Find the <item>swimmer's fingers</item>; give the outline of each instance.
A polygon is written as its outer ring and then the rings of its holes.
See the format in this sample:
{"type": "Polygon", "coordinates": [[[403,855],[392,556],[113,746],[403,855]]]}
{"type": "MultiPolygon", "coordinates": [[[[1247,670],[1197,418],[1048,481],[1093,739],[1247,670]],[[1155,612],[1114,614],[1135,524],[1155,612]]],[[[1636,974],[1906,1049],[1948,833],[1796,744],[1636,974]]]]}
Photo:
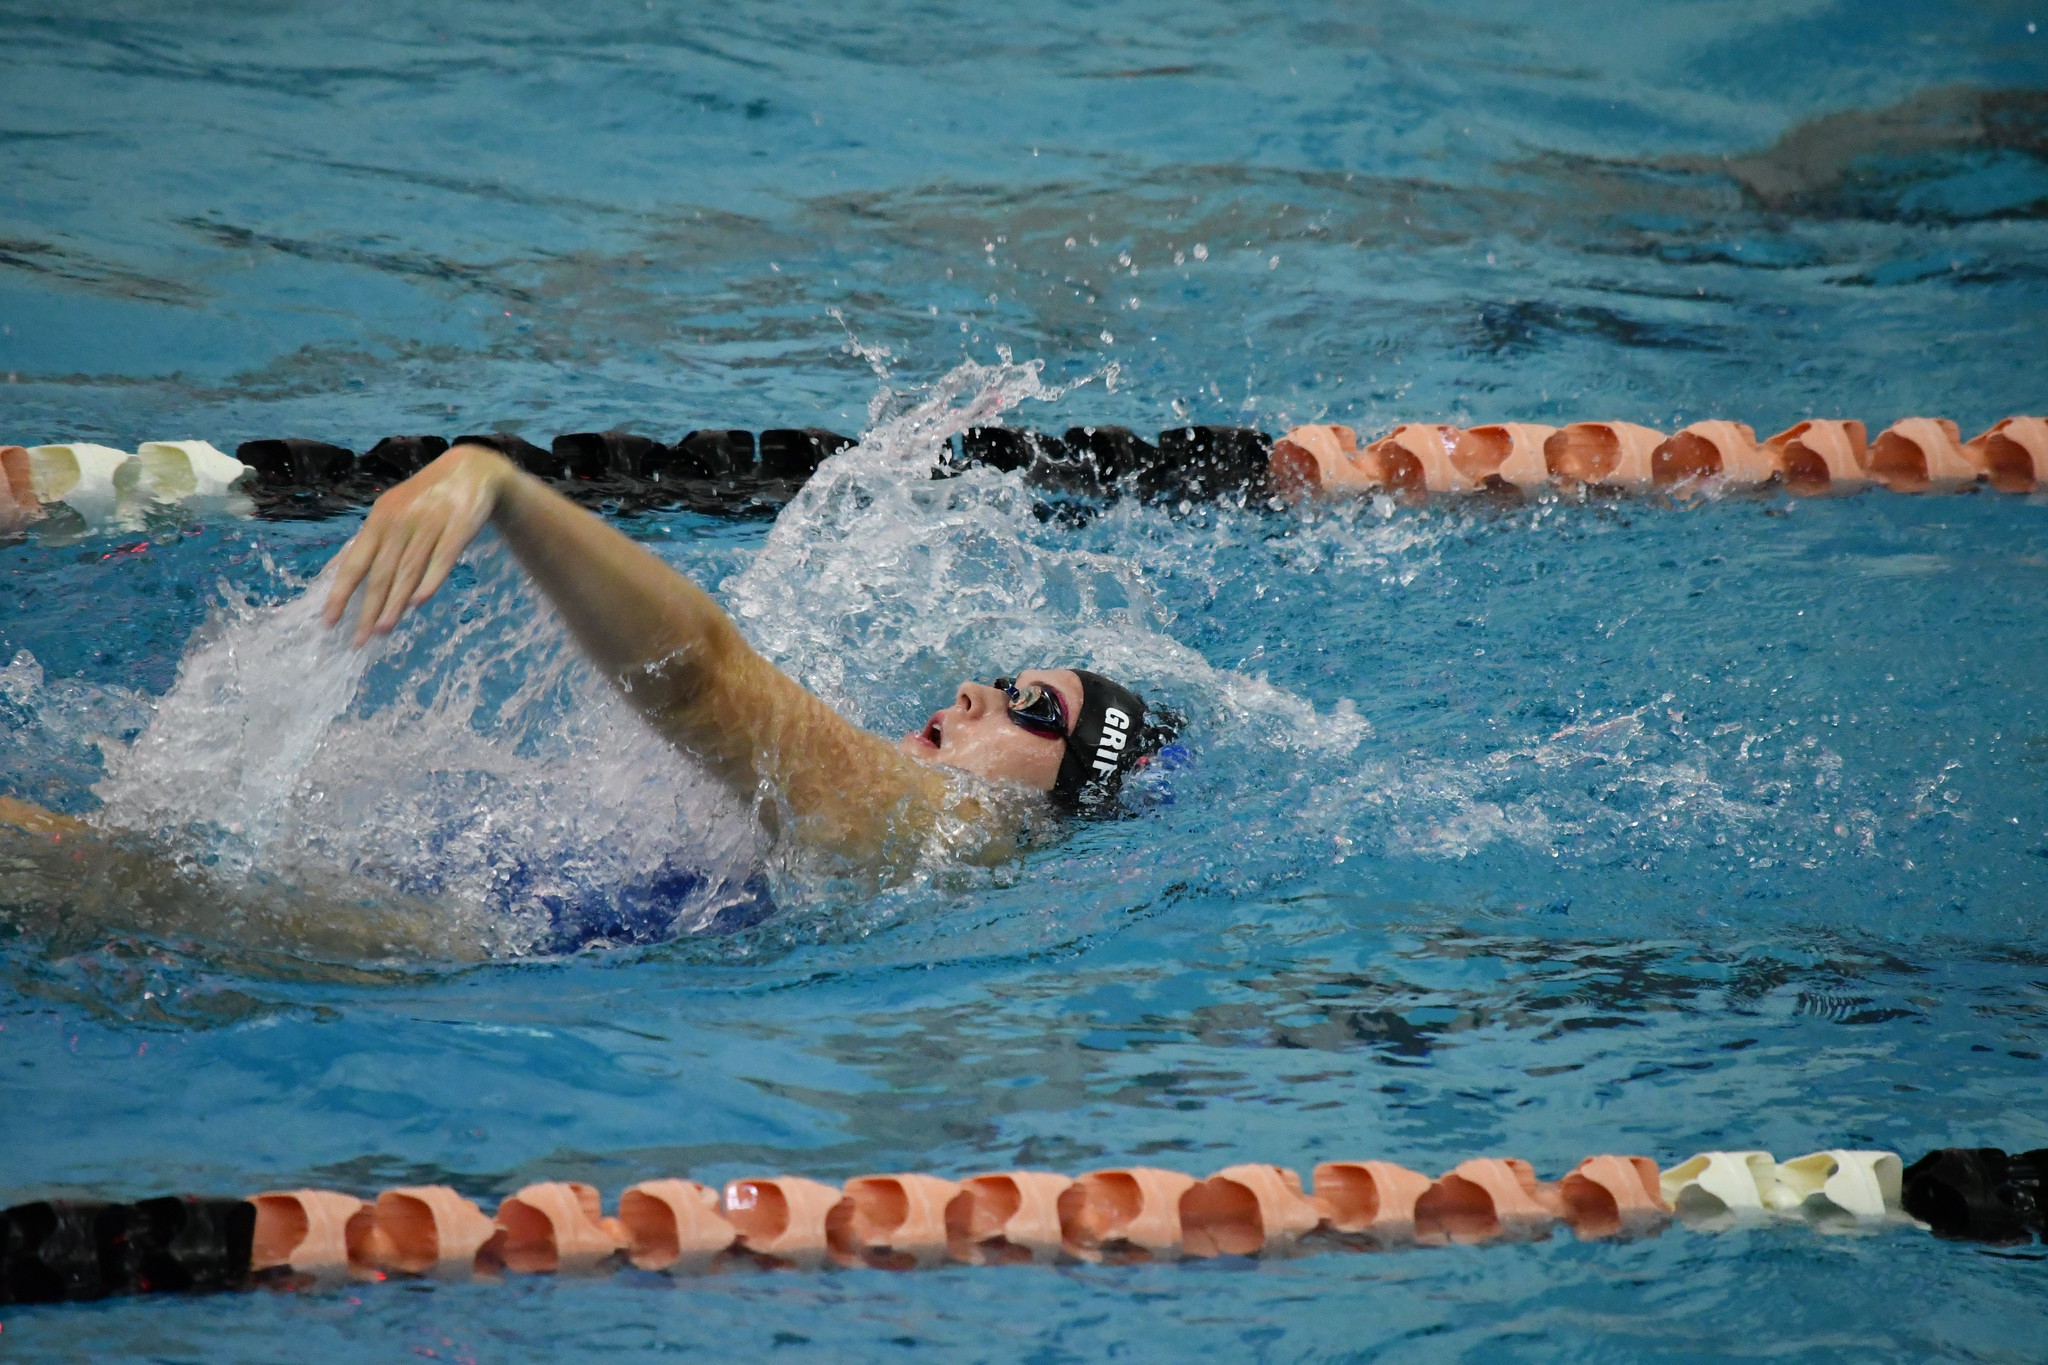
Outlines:
{"type": "Polygon", "coordinates": [[[417,607],[430,599],[446,580],[456,563],[490,518],[494,498],[486,478],[467,488],[453,483],[440,490],[435,509],[435,523],[417,536],[407,555],[407,572],[402,573],[396,587],[406,593],[406,607],[417,607]],[[416,558],[418,573],[410,572],[416,558]]]}
{"type": "MultiPolygon", "coordinates": [[[[331,628],[340,622],[351,598],[373,570],[394,532],[402,533],[413,507],[414,499],[404,484],[380,497],[355,537],[349,541],[335,559],[335,578],[323,610],[323,619],[331,628]]],[[[366,593],[365,609],[369,606],[366,593]]]]}
{"type": "Polygon", "coordinates": [[[409,610],[430,598],[489,517],[490,502],[478,492],[451,479],[419,496],[381,546],[372,580],[373,592],[366,593],[363,621],[372,624],[358,627],[359,637],[366,639],[369,632],[389,633],[409,610]],[[373,602],[379,604],[371,616],[373,602]]]}
{"type": "Polygon", "coordinates": [[[435,545],[425,567],[424,574],[411,596],[411,605],[416,607],[430,599],[446,580],[474,535],[473,531],[467,535],[443,534],[435,545]]]}
{"type": "Polygon", "coordinates": [[[379,532],[367,524],[358,535],[345,545],[335,559],[335,577],[322,612],[324,623],[331,628],[339,623],[351,597],[364,578],[373,559],[379,532]]]}
{"type": "Polygon", "coordinates": [[[432,555],[451,538],[444,527],[439,535],[421,534],[413,536],[397,560],[397,566],[381,613],[376,622],[377,632],[384,633],[394,628],[406,610],[426,599],[416,592],[428,569],[432,555]]]}
{"type": "MultiPolygon", "coordinates": [[[[396,615],[387,611],[393,603],[391,591],[407,548],[414,538],[412,525],[402,522],[380,544],[365,583],[354,635],[354,645],[361,646],[375,633],[388,632],[396,622],[396,615]],[[390,624],[385,623],[386,614],[391,614],[390,624]]],[[[394,601],[402,611],[403,596],[394,601]]]]}

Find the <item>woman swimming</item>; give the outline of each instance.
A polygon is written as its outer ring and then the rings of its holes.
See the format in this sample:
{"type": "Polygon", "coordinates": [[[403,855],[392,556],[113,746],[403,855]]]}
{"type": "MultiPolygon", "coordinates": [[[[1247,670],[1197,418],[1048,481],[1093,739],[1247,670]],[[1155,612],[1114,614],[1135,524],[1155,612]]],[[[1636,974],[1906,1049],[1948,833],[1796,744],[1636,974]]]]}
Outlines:
{"type": "Polygon", "coordinates": [[[1014,812],[944,772],[950,769],[1045,794],[1057,808],[1077,812],[1112,801],[1124,776],[1157,750],[1165,735],[1147,724],[1143,698],[1107,677],[1071,669],[1029,670],[991,683],[960,683],[953,702],[895,745],[847,721],[756,652],[706,592],[603,520],[568,501],[486,445],[460,444],[378,499],[359,533],[338,555],[324,619],[337,626],[360,589],[354,636],[358,646],[431,598],[486,523],[496,527],[592,661],[658,732],[756,810],[771,832],[884,875],[908,869],[935,838],[985,860],[1014,854],[1023,830],[1014,812]]]}
{"type": "MultiPolygon", "coordinates": [[[[951,704],[895,745],[852,724],[762,658],[706,592],[601,519],[579,508],[483,444],[461,444],[379,499],[359,532],[336,558],[324,618],[335,627],[360,593],[353,631],[358,646],[431,598],[482,527],[494,524],[595,665],[660,733],[752,808],[773,837],[829,855],[844,870],[873,880],[894,880],[931,854],[996,862],[1019,851],[1044,800],[1004,800],[1005,793],[1042,793],[1056,810],[1079,814],[1112,803],[1123,777],[1156,750],[1164,737],[1136,693],[1098,674],[1066,669],[1030,670],[989,683],[962,682],[951,704]]],[[[0,824],[44,836],[93,834],[87,824],[0,797],[0,824]]]]}

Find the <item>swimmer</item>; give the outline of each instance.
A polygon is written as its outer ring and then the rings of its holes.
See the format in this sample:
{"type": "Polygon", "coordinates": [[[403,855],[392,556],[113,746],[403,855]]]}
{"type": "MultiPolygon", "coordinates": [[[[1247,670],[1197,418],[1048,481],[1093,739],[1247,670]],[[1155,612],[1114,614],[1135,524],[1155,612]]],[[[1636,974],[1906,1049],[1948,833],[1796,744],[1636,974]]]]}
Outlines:
{"type": "MultiPolygon", "coordinates": [[[[627,537],[481,444],[461,444],[382,496],[335,562],[325,619],[337,627],[360,592],[352,632],[358,648],[433,597],[482,526],[495,526],[595,665],[661,735],[754,809],[771,835],[836,856],[849,871],[893,881],[934,853],[994,863],[1017,854],[1042,809],[1079,815],[1111,808],[1122,781],[1170,737],[1135,693],[1096,672],[1040,668],[958,686],[951,704],[893,745],[839,715],[756,652],[710,595],[627,537]]],[[[63,844],[70,856],[97,833],[89,824],[0,797],[0,828],[63,844]]]]}
{"type": "Polygon", "coordinates": [[[849,722],[759,654],[706,592],[624,534],[522,471],[496,450],[472,443],[456,446],[377,500],[358,535],[338,554],[324,614],[337,627],[360,590],[352,635],[358,647],[431,598],[484,525],[494,525],[595,666],[662,736],[757,811],[770,831],[885,876],[914,864],[935,841],[979,860],[998,861],[1016,853],[1030,819],[1000,800],[1003,788],[1039,794],[1056,809],[1070,814],[1102,809],[1168,736],[1135,692],[1101,675],[1072,669],[1033,669],[989,683],[960,683],[952,703],[895,745],[849,722]],[[964,772],[995,786],[960,782],[964,772]]]}
{"type": "MultiPolygon", "coordinates": [[[[759,655],[707,593],[644,548],[483,445],[461,444],[379,498],[360,531],[337,556],[324,618],[337,627],[360,592],[352,637],[359,646],[432,598],[482,527],[494,525],[597,668],[670,744],[696,760],[758,814],[771,833],[831,854],[874,880],[897,880],[932,852],[995,863],[1020,851],[1041,811],[1083,815],[1110,808],[1126,775],[1144,764],[1170,736],[1136,693],[1098,673],[1042,668],[957,687],[953,703],[895,744],[852,724],[759,655]]],[[[344,954],[474,956],[475,946],[439,922],[431,907],[337,875],[332,885],[220,887],[189,859],[166,860],[130,836],[0,796],[0,832],[23,857],[0,865],[27,878],[19,887],[0,875],[0,905],[41,907],[34,918],[55,926],[118,920],[149,932],[205,932],[219,921],[207,907],[233,902],[238,934],[281,947],[317,946],[344,954]],[[81,915],[81,878],[110,892],[81,915]]]]}

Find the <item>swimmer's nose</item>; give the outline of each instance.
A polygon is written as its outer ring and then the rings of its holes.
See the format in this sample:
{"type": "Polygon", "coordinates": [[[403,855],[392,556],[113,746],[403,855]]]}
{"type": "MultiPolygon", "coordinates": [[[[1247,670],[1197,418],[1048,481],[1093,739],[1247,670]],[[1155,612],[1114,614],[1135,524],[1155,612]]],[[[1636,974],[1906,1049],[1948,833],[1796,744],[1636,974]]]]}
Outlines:
{"type": "Polygon", "coordinates": [[[1006,706],[1008,698],[994,688],[984,684],[972,682],[963,682],[956,693],[956,704],[972,718],[1006,706]]]}

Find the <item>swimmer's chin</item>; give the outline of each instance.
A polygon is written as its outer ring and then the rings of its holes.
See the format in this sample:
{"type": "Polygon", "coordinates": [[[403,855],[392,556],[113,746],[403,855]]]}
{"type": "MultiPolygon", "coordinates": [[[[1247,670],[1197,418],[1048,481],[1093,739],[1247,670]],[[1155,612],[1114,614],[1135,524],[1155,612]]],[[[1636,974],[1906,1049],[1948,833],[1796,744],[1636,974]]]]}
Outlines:
{"type": "Polygon", "coordinates": [[[943,775],[950,793],[947,804],[949,815],[971,827],[984,824],[1003,832],[992,841],[966,840],[980,846],[978,853],[969,855],[969,861],[1001,861],[1044,836],[1038,828],[1048,813],[1048,794],[1011,778],[993,776],[953,762],[942,750],[939,715],[922,730],[906,733],[896,746],[899,752],[943,775]]]}
{"type": "Polygon", "coordinates": [[[904,736],[896,746],[898,751],[912,758],[932,764],[951,767],[942,760],[940,746],[931,740],[924,731],[912,731],[904,736]]]}
{"type": "Polygon", "coordinates": [[[931,741],[925,733],[913,732],[904,736],[897,746],[899,752],[941,773],[958,792],[978,792],[1001,795],[1005,800],[1045,801],[1047,794],[1013,778],[992,775],[954,761],[945,754],[940,745],[931,741]]]}

